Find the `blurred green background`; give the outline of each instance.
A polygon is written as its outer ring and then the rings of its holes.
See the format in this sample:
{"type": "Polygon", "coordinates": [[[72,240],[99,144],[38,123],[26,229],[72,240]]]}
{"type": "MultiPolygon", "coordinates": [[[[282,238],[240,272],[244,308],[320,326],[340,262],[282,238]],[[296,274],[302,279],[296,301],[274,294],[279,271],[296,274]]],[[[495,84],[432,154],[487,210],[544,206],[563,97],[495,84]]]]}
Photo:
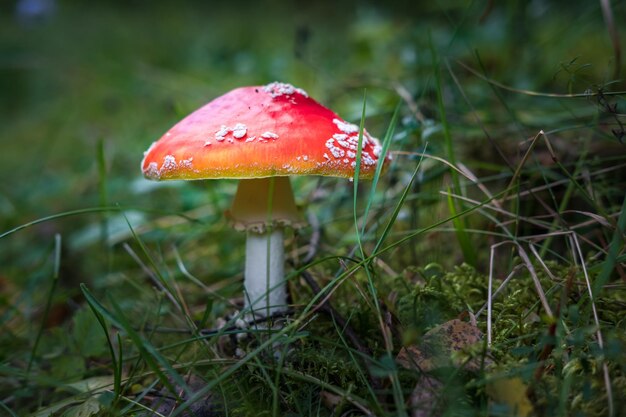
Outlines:
{"type": "MultiPolygon", "coordinates": [[[[500,102],[487,83],[457,65],[457,59],[482,72],[477,56],[489,77],[516,88],[573,94],[600,88],[616,90],[612,44],[598,2],[528,1],[489,2],[485,1],[390,2],[358,1],[326,2],[251,1],[207,2],[123,1],[31,1],[4,1],[0,8],[0,229],[5,230],[44,216],[103,203],[98,162],[99,141],[104,144],[106,203],[176,211],[196,204],[207,187],[222,187],[218,184],[196,185],[201,195],[188,194],[190,186],[175,184],[158,186],[142,180],[138,167],[143,151],[171,125],[207,101],[235,87],[281,80],[299,86],[349,120],[359,120],[364,88],[368,95],[368,129],[381,137],[398,100],[398,83],[417,104],[427,120],[436,119],[430,42],[453,69],[483,123],[498,122],[491,134],[499,140],[529,138],[555,121],[576,119],[577,125],[594,120],[599,108],[590,100],[544,100],[522,95],[508,95],[500,102]],[[48,6],[49,10],[24,12],[23,3],[48,6]]],[[[53,222],[1,241],[3,266],[27,255],[22,252],[61,230],[70,240],[91,217],[87,216],[53,222]]],[[[486,141],[450,78],[446,79],[446,99],[459,153],[486,141]]],[[[418,150],[424,142],[416,136],[394,143],[392,150],[418,150]]],[[[617,23],[624,14],[624,1],[615,3],[613,9],[617,23]]]]}

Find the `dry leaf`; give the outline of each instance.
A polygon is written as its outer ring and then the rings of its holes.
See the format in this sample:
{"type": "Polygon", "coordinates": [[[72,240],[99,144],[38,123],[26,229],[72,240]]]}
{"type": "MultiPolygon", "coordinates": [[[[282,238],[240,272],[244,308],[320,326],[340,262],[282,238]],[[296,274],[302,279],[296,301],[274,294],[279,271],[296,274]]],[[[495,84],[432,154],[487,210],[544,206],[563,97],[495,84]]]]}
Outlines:
{"type": "Polygon", "coordinates": [[[343,397],[339,395],[328,392],[329,391],[322,390],[320,393],[320,398],[325,407],[333,411],[337,406],[341,404],[343,400],[343,397]]]}
{"type": "Polygon", "coordinates": [[[458,366],[464,365],[465,369],[473,371],[479,370],[481,366],[481,358],[474,358],[468,361],[461,356],[455,354],[466,350],[482,340],[482,332],[476,327],[459,319],[454,319],[437,326],[426,333],[419,347],[413,346],[403,347],[396,357],[396,363],[408,369],[417,369],[428,372],[439,366],[444,366],[452,364],[458,366]]]}

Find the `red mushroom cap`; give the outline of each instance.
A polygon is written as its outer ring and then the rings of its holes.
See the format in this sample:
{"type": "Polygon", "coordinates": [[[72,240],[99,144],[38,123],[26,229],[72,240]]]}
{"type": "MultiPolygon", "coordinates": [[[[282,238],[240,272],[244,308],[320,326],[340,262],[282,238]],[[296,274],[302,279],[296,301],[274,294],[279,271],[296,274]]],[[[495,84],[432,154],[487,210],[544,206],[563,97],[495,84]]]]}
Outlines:
{"type": "MultiPolygon", "coordinates": [[[[359,127],[345,121],[332,111],[313,100],[302,90],[285,83],[274,82],[265,86],[255,86],[239,88],[213,100],[178,123],[148,149],[142,162],[142,171],[147,178],[156,180],[175,179],[247,178],[298,175],[319,175],[343,177],[352,177],[354,173],[358,143],[359,127]]],[[[381,149],[379,141],[363,131],[360,178],[369,178],[373,176],[381,149]]]]}

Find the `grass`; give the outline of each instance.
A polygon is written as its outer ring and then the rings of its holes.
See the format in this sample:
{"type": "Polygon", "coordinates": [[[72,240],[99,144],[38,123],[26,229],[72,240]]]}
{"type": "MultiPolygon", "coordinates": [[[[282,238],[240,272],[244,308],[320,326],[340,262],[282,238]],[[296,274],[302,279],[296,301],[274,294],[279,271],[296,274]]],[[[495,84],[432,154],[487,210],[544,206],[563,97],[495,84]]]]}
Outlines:
{"type": "MultiPolygon", "coordinates": [[[[615,63],[615,25],[606,25],[606,3],[579,2],[483,4],[448,1],[426,6],[394,1],[385,7],[353,1],[341,5],[233,2],[225,5],[93,2],[89,6],[61,0],[52,16],[37,20],[17,19],[8,3],[0,11],[0,159],[0,311],[0,415],[65,416],[200,415],[208,410],[228,416],[455,415],[623,416],[626,409],[625,311],[626,157],[624,139],[625,84],[615,63]],[[223,216],[236,190],[234,181],[152,183],[141,178],[138,167],[142,152],[175,122],[210,99],[240,85],[264,84],[276,80],[291,82],[354,123],[365,125],[394,159],[385,172],[379,166],[373,181],[293,177],[294,190],[310,226],[285,236],[292,309],[275,327],[240,323],[244,236],[231,230],[223,216]]],[[[621,2],[608,9],[616,22],[626,11],[621,2]]]]}

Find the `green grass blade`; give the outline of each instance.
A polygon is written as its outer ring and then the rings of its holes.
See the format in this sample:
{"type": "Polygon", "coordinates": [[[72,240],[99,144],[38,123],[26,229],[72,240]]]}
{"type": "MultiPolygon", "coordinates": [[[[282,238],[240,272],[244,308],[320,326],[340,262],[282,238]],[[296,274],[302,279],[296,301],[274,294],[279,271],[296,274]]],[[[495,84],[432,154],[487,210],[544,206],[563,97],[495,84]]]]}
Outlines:
{"type": "Polygon", "coordinates": [[[604,285],[608,283],[611,275],[616,265],[618,255],[624,242],[624,237],[626,234],[626,196],[625,194],[621,209],[621,213],[618,219],[617,224],[610,243],[608,253],[603,264],[601,272],[593,284],[593,293],[597,296],[604,285]]]}
{"type": "Polygon", "coordinates": [[[125,316],[122,310],[113,297],[108,297],[108,300],[112,307],[116,315],[118,323],[120,323],[121,327],[139,350],[142,358],[157,376],[163,385],[168,388],[173,395],[177,395],[178,388],[176,390],[160,367],[164,368],[167,372],[177,385],[189,394],[191,392],[183,379],[174,369],[169,363],[150,342],[139,334],[132,326],[125,316]]]}
{"type": "MultiPolygon", "coordinates": [[[[441,78],[439,58],[431,37],[429,39],[430,47],[433,71],[435,75],[435,87],[436,91],[438,108],[440,115],[446,153],[448,160],[452,165],[456,166],[456,156],[449,126],[447,119],[445,106],[443,98],[443,83],[441,78]]],[[[456,234],[458,240],[466,262],[471,265],[476,266],[477,256],[467,231],[468,227],[466,219],[464,217],[455,222],[456,234]]],[[[450,174],[452,179],[454,193],[461,195],[462,191],[458,173],[454,170],[450,170],[450,174]]],[[[451,211],[456,212],[456,206],[451,211]]],[[[454,200],[451,204],[455,205],[454,200]]]]}
{"type": "Polygon", "coordinates": [[[120,322],[93,296],[84,283],[80,284],[81,291],[91,309],[96,311],[103,317],[116,327],[121,328],[122,327],[120,322]]]}
{"type": "Polygon", "coordinates": [[[353,180],[353,213],[356,237],[361,254],[365,258],[364,249],[362,245],[361,236],[359,232],[358,219],[357,213],[358,189],[362,152],[362,144],[364,124],[366,108],[366,91],[364,91],[361,120],[360,121],[357,152],[355,160],[355,170],[353,180]]]}
{"type": "MultiPolygon", "coordinates": [[[[122,363],[121,356],[121,342],[118,332],[119,352],[116,358],[115,350],[111,341],[107,326],[103,315],[97,310],[92,302],[87,298],[87,303],[101,327],[105,335],[111,358],[114,374],[114,392],[117,398],[121,393],[121,369],[122,363]]],[[[81,283],[80,287],[84,295],[87,290],[85,285],[81,283]]]]}
{"type": "Polygon", "coordinates": [[[1,401],[0,402],[0,408],[8,413],[6,414],[12,417],[20,417],[16,414],[1,401]]]}
{"type": "MultiPolygon", "coordinates": [[[[366,110],[366,91],[364,93],[362,113],[359,130],[359,135],[354,180],[354,193],[353,208],[355,231],[359,248],[361,253],[361,257],[364,261],[364,269],[366,273],[368,281],[368,286],[377,317],[378,322],[383,326],[382,313],[380,309],[376,287],[370,266],[373,257],[366,257],[362,242],[361,233],[359,229],[357,213],[357,195],[361,161],[363,142],[364,123],[366,110]]],[[[390,378],[393,389],[392,391],[395,403],[398,407],[399,416],[407,415],[404,409],[404,397],[401,390],[399,389],[400,383],[396,374],[391,374],[390,378]]],[[[371,205],[374,194],[370,193],[367,204],[369,208],[371,205]]],[[[377,172],[379,176],[383,165],[379,163],[377,167],[377,172]]],[[[363,218],[363,231],[367,222],[366,217],[363,218]]],[[[386,346],[387,353],[390,354],[391,346],[386,346]]]]}
{"type": "Polygon", "coordinates": [[[177,392],[156,363],[154,358],[158,358],[158,362],[166,369],[168,370],[175,382],[182,387],[187,387],[182,379],[152,345],[141,337],[132,327],[126,319],[117,304],[110,298],[115,311],[115,316],[110,312],[93,296],[85,285],[81,283],[81,289],[85,297],[91,308],[95,310],[109,321],[116,327],[125,331],[140,351],[141,357],[155,373],[161,382],[173,393],[177,392]]]}
{"type": "Polygon", "coordinates": [[[490,203],[492,201],[500,197],[506,193],[506,189],[482,201],[477,205],[471,207],[457,213],[457,214],[438,221],[428,226],[406,235],[395,242],[380,248],[372,252],[372,257],[377,256],[390,250],[414,238],[415,237],[437,228],[457,218],[468,215],[490,203]]]}
{"type": "MultiPolygon", "coordinates": [[[[168,294],[173,303],[178,308],[180,312],[184,314],[184,310],[181,306],[181,302],[178,298],[176,292],[172,290],[169,283],[160,271],[143,242],[136,233],[130,222],[124,213],[122,213],[134,239],[139,246],[143,254],[147,260],[160,284],[168,294]]],[[[185,314],[186,321],[191,324],[192,320],[185,314]]],[[[192,330],[194,327],[192,324],[191,326],[192,330]]]]}
{"type": "Polygon", "coordinates": [[[174,213],[140,207],[127,206],[123,207],[119,206],[111,206],[109,207],[94,207],[71,210],[40,218],[23,224],[8,230],[0,234],[0,239],[4,238],[24,229],[46,222],[63,218],[92,213],[121,212],[125,210],[134,210],[147,213],[158,214],[175,215],[194,223],[202,223],[201,221],[190,217],[180,213],[174,213]]]}
{"type": "MultiPolygon", "coordinates": [[[[99,184],[98,183],[99,199],[100,205],[104,207],[108,206],[107,179],[106,163],[104,145],[104,141],[101,137],[98,142],[97,153],[99,184]]],[[[104,246],[108,240],[108,213],[103,213],[101,221],[101,238],[104,246]]]]}
{"type": "Polygon", "coordinates": [[[54,266],[51,286],[49,291],[43,316],[41,320],[41,324],[31,351],[26,371],[25,381],[27,382],[36,354],[45,326],[47,319],[49,315],[53,297],[58,283],[61,260],[61,244],[62,242],[60,233],[55,235],[54,260],[54,266]]]}
{"type": "Polygon", "coordinates": [[[448,207],[453,218],[452,222],[460,245],[463,253],[465,261],[471,265],[476,265],[476,256],[474,251],[464,222],[462,217],[456,217],[458,210],[452,197],[450,188],[448,188],[447,203],[448,207]]]}
{"type": "Polygon", "coordinates": [[[382,245],[386,239],[389,234],[394,223],[406,199],[409,194],[421,165],[423,158],[423,154],[419,160],[417,165],[411,177],[400,198],[396,204],[392,213],[385,227],[374,248],[373,253],[378,253],[382,245]]]}
{"type": "Polygon", "coordinates": [[[382,172],[387,154],[394,133],[397,120],[401,106],[399,102],[396,106],[387,130],[383,139],[381,152],[378,161],[375,173],[372,181],[369,199],[367,201],[363,217],[365,219],[363,223],[361,233],[365,235],[365,229],[369,212],[371,208],[379,179],[382,172]]]}

